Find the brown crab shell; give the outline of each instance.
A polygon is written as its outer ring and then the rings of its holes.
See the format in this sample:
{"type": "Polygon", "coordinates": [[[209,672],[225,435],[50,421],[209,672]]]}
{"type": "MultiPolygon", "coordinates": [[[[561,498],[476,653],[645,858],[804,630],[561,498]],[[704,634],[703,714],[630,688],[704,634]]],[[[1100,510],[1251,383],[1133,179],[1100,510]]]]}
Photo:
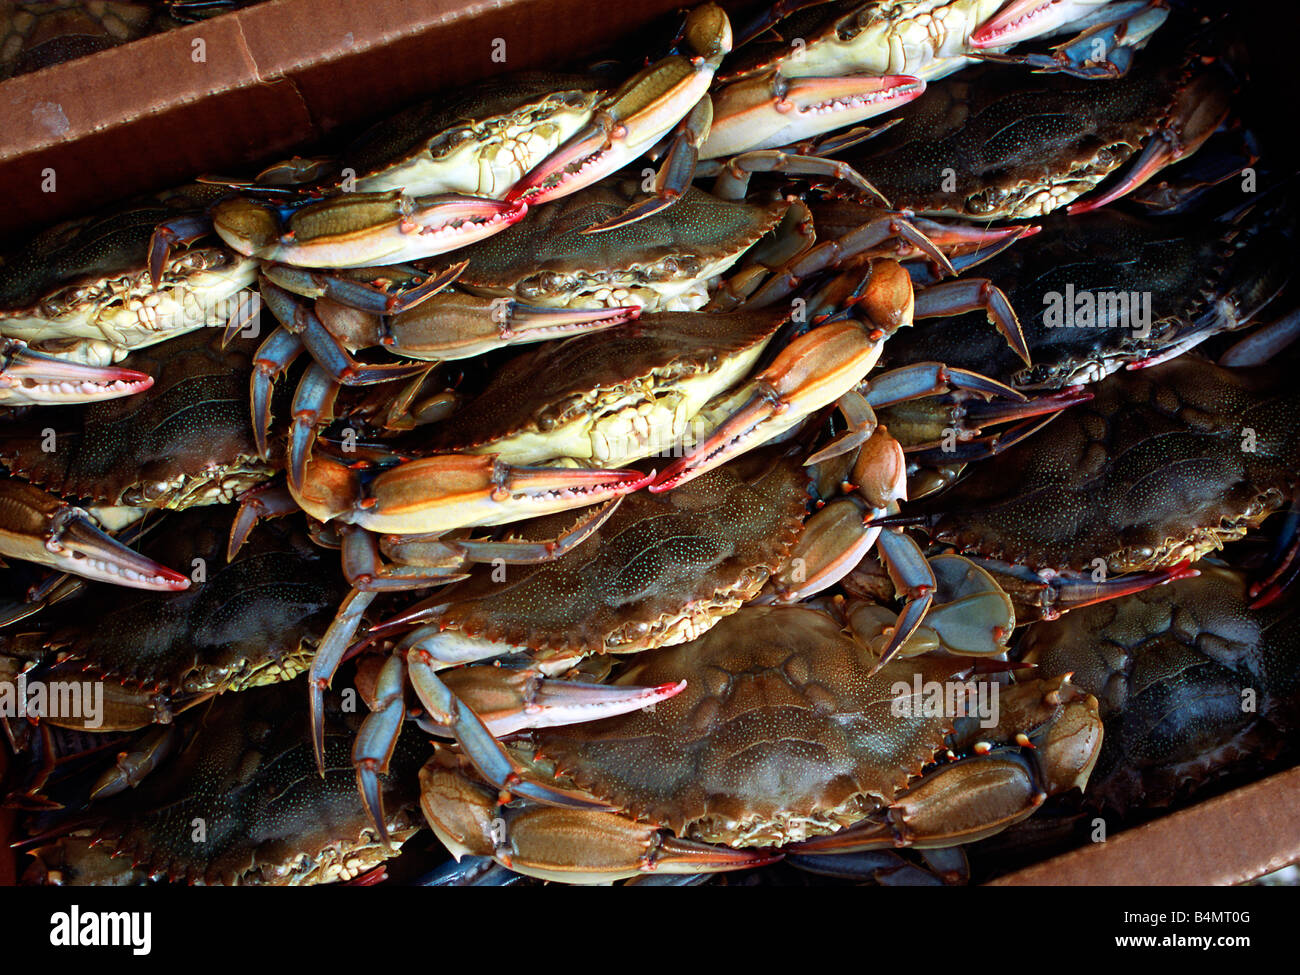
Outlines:
{"type": "Polygon", "coordinates": [[[205,569],[201,582],[180,593],[156,593],[96,584],[82,597],[76,617],[63,620],[39,642],[67,658],[59,668],[73,669],[133,688],[152,688],[168,695],[206,694],[216,690],[240,690],[291,679],[305,669],[347,590],[334,568],[335,555],[314,545],[290,523],[260,525],[232,562],[226,562],[225,551],[233,512],[228,507],[206,507],[171,516],[145,540],[140,550],[165,564],[190,568],[198,558],[205,569]]]}
{"type": "Polygon", "coordinates": [[[557,295],[580,279],[587,286],[608,280],[611,289],[621,281],[654,281],[691,280],[707,268],[735,260],[778,224],[788,205],[781,200],[762,205],[722,200],[692,186],[671,208],[626,226],[595,234],[582,233],[588,227],[616,217],[643,194],[637,181],[608,180],[539,208],[504,232],[455,252],[453,258],[471,262],[458,281],[459,285],[501,293],[512,293],[525,302],[557,295]]]}
{"type": "MultiPolygon", "coordinates": [[[[549,563],[506,567],[505,581],[496,581],[497,572],[485,567],[435,600],[448,603],[437,619],[438,625],[495,641],[529,646],[543,659],[550,653],[625,653],[692,639],[756,594],[773,571],[783,564],[801,529],[808,499],[808,477],[797,455],[771,448],[752,452],[673,491],[661,494],[638,492],[627,496],[598,532],[562,558],[549,563]]],[[[542,536],[551,528],[551,521],[530,525],[530,533],[542,536]]]]}
{"type": "Polygon", "coordinates": [[[1124,812],[1134,807],[1162,806],[1192,793],[1225,774],[1252,768],[1277,753],[1300,720],[1300,613],[1294,600],[1281,600],[1265,608],[1250,609],[1249,580],[1242,572],[1204,562],[1196,565],[1201,575],[1074,611],[1054,621],[1035,623],[1026,630],[1021,646],[1025,659],[1038,665],[1043,676],[1072,673],[1072,683],[1097,696],[1105,729],[1102,751],[1085,795],[1092,802],[1124,812]]]}
{"type": "Polygon", "coordinates": [[[1146,59],[1125,77],[1101,86],[1090,80],[989,65],[945,80],[899,111],[900,122],[881,136],[843,155],[897,207],[928,215],[953,215],[973,220],[1020,219],[1045,215],[1091,190],[1138,151],[1176,111],[1181,93],[1195,83],[1203,99],[1226,100],[1226,85],[1219,72],[1199,64],[1146,59]],[[951,171],[952,181],[936,179],[933,174],[951,171]]]}
{"type": "MultiPolygon", "coordinates": [[[[77,838],[46,849],[41,859],[46,872],[60,871],[64,882],[75,881],[79,869],[88,883],[103,875],[104,863],[76,863],[78,853],[108,854],[137,869],[121,879],[132,882],[146,875],[197,884],[293,885],[351,878],[395,854],[375,839],[373,825],[358,795],[350,755],[356,721],[331,710],[327,728],[325,778],[317,773],[301,699],[303,686],[295,682],[219,697],[184,751],[153,773],[139,788],[90,807],[105,819],[90,832],[94,847],[77,838]],[[195,820],[202,820],[205,842],[195,842],[195,820]]],[[[398,843],[420,827],[416,798],[416,774],[428,751],[418,734],[400,738],[387,775],[381,777],[390,831],[398,843]]]]}
{"type": "Polygon", "coordinates": [[[894,714],[899,682],[951,679],[961,668],[958,660],[926,657],[894,662],[870,676],[875,657],[828,616],[805,607],[745,607],[693,642],[640,655],[615,683],[650,684],[687,680],[686,690],[653,708],[606,720],[541,732],[535,738],[539,754],[576,785],[638,818],[665,826],[679,836],[735,846],[775,845],[831,832],[865,817],[893,798],[931,761],[951,730],[950,717],[894,714]]]}
{"type": "Polygon", "coordinates": [[[149,390],[124,398],[83,406],[55,424],[46,419],[32,430],[0,437],[0,458],[12,472],[59,495],[102,503],[175,508],[233,500],[233,494],[273,476],[277,467],[258,458],[248,410],[248,388],[257,338],[237,338],[223,350],[221,328],[205,328],[129,355],[119,365],[153,375],[155,382],[149,390]],[[47,425],[56,432],[52,451],[42,430],[47,425]]]}
{"type": "Polygon", "coordinates": [[[487,388],[434,430],[432,448],[451,452],[478,449],[519,434],[544,434],[588,417],[594,421],[604,403],[650,402],[674,397],[674,384],[725,368],[730,361],[745,353],[757,353],[789,316],[785,308],[718,313],[672,312],[647,315],[632,323],[591,336],[578,336],[561,342],[544,344],[507,362],[493,377],[487,388]]]}
{"type": "Polygon", "coordinates": [[[1292,498],[1300,479],[1300,389],[1283,371],[1271,368],[1228,370],[1190,354],[1151,368],[1116,373],[1092,387],[1094,399],[1063,412],[1041,432],[986,463],[975,465],[972,474],[929,504],[934,538],[967,552],[1043,570],[1090,569],[1095,558],[1105,559],[1110,573],[1144,570],[1195,558],[1242,534],[1292,498]]]}

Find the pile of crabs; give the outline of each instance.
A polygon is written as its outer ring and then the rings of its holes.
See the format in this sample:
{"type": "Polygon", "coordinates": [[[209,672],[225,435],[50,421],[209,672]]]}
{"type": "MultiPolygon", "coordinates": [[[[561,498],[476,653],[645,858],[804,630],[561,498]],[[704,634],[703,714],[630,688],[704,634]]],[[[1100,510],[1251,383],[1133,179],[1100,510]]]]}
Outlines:
{"type": "Polygon", "coordinates": [[[1299,320],[1289,299],[1300,185],[1251,123],[1252,67],[1230,5],[1149,0],[788,0],[742,18],[703,4],[636,69],[501,75],[409,109],[322,157],[294,157],[241,180],[209,177],[19,241],[0,264],[0,552],[7,564],[0,614],[0,698],[13,768],[4,789],[31,880],[58,883],[296,883],[397,878],[437,884],[825,876],[890,883],[961,882],[971,875],[965,851],[997,850],[979,877],[1004,869],[1023,848],[1077,842],[1101,816],[1124,822],[1290,757],[1285,740],[1300,715],[1300,620],[1290,588],[1299,569],[1300,387],[1288,379],[1299,320]]]}

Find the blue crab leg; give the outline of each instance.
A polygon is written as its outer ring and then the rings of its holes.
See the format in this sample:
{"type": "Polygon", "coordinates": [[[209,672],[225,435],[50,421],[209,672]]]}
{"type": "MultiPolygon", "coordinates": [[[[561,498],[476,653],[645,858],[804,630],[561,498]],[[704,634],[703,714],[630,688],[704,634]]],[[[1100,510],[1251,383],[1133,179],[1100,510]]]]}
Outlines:
{"type": "Polygon", "coordinates": [[[584,229],[583,233],[590,234],[604,232],[642,220],[671,206],[691,186],[699,159],[699,148],[712,123],[712,102],[706,96],[682,120],[671,138],[655,180],[652,195],[630,206],[621,214],[584,229]]]}
{"type": "Polygon", "coordinates": [[[264,279],[262,285],[263,298],[284,327],[299,335],[304,345],[317,363],[338,383],[345,385],[366,385],[414,376],[428,368],[426,363],[403,363],[369,364],[355,360],[341,341],[330,332],[313,309],[292,294],[264,279]]]}
{"type": "Polygon", "coordinates": [[[1002,397],[1018,405],[1025,402],[1025,396],[1011,387],[969,370],[951,368],[937,362],[916,364],[885,372],[867,382],[865,395],[854,392],[840,398],[839,405],[849,424],[849,430],[808,458],[807,464],[820,463],[861,445],[876,429],[876,419],[872,408],[886,406],[906,400],[961,390],[1002,397]]]}
{"type": "Polygon", "coordinates": [[[537,540],[448,539],[438,533],[391,537],[389,544],[404,557],[401,565],[388,565],[381,560],[379,537],[355,526],[340,526],[343,543],[343,564],[345,576],[353,587],[370,591],[402,591],[465,578],[468,563],[500,560],[506,564],[533,564],[557,559],[592,536],[608,519],[622,502],[621,497],[582,514],[574,526],[555,539],[537,540]]]}
{"type": "Polygon", "coordinates": [[[847,183],[857,193],[877,198],[883,206],[888,208],[892,205],[881,192],[855,169],[844,162],[813,155],[790,153],[777,149],[749,151],[730,159],[723,167],[713,187],[714,194],[724,199],[744,200],[748,193],[751,174],[761,172],[774,172],[827,177],[847,183]]]}
{"type": "Polygon", "coordinates": [[[376,828],[380,841],[390,846],[379,776],[387,774],[390,761],[406,717],[405,694],[406,676],[404,663],[401,654],[392,654],[382,666],[374,691],[375,702],[370,713],[363,722],[354,743],[352,757],[361,799],[376,828]]]}
{"type": "Polygon", "coordinates": [[[914,245],[948,273],[955,273],[947,256],[907,219],[894,213],[886,213],[836,240],[826,241],[817,245],[790,264],[776,272],[753,296],[747,304],[755,308],[767,307],[787,297],[807,278],[830,267],[837,266],[847,259],[877,246],[886,240],[896,238],[914,245]]]}
{"type": "Polygon", "coordinates": [[[138,742],[133,744],[130,750],[119,753],[113,767],[100,775],[91,789],[89,798],[92,802],[105,799],[138,785],[172,753],[179,742],[179,735],[173,723],[152,729],[138,742]]]}
{"type": "Polygon", "coordinates": [[[1045,571],[1040,573],[1027,566],[1009,564],[998,560],[969,556],[971,560],[994,575],[1014,580],[1030,591],[1039,593],[1035,607],[1044,619],[1054,619],[1071,610],[1140,592],[1158,585],[1196,576],[1200,573],[1186,560],[1166,568],[1110,576],[1099,582],[1095,581],[1090,573],[1045,571]]]}
{"type": "Polygon", "coordinates": [[[990,323],[996,326],[1011,348],[1028,365],[1033,363],[1015,311],[1003,291],[989,280],[976,278],[945,282],[927,287],[917,292],[913,318],[940,317],[952,316],[972,311],[983,310],[990,323]]]}
{"type": "Polygon", "coordinates": [[[128,396],[149,389],[153,384],[153,377],[137,371],[114,366],[96,367],[76,363],[33,351],[21,339],[0,338],[0,406],[84,404],[128,396]]]}
{"type": "Polygon", "coordinates": [[[269,460],[269,450],[268,437],[271,424],[271,400],[275,380],[286,372],[292,363],[304,350],[301,338],[284,328],[278,328],[271,333],[258,349],[255,355],[250,380],[252,426],[255,444],[262,459],[269,460]]]}
{"type": "MultiPolygon", "coordinates": [[[[328,272],[311,270],[284,264],[269,264],[262,270],[265,277],[281,288],[300,296],[310,298],[326,297],[348,307],[374,314],[396,314],[413,308],[454,283],[468,266],[468,260],[451,265],[436,274],[430,275],[417,285],[394,293],[383,287],[328,272]]],[[[376,277],[382,277],[386,268],[374,268],[376,277]]],[[[422,273],[412,269],[410,274],[422,273]]]]}
{"type": "Polygon", "coordinates": [[[888,529],[881,532],[877,540],[877,548],[897,591],[904,596],[904,607],[894,627],[894,632],[871,673],[876,673],[896,656],[924,619],[933,601],[936,585],[934,573],[919,546],[911,537],[897,530],[888,529]]]}
{"type": "MultiPolygon", "coordinates": [[[[1123,76],[1131,66],[1135,52],[1168,17],[1169,10],[1161,0],[1129,0],[1071,23],[1072,29],[1086,28],[1074,38],[1053,48],[1051,54],[1033,54],[1017,55],[980,52],[970,56],[1002,63],[1023,64],[1039,72],[1061,72],[1084,78],[1108,79],[1123,76]]],[[[972,46],[979,48],[985,38],[981,35],[979,41],[972,37],[972,46]]],[[[1011,41],[992,39],[992,44],[1000,46],[1011,41]]],[[[998,16],[1007,16],[1010,6],[998,16]]]]}
{"type": "Polygon", "coordinates": [[[300,510],[289,491],[283,485],[263,484],[245,491],[239,498],[240,506],[232,523],[228,540],[226,557],[228,562],[233,560],[259,521],[294,514],[300,510]]]}
{"type": "Polygon", "coordinates": [[[172,249],[178,245],[186,245],[199,239],[212,231],[211,219],[205,215],[196,215],[175,218],[159,224],[151,236],[148,259],[151,282],[155,289],[159,288],[162,282],[162,276],[172,249]]]}
{"type": "Polygon", "coordinates": [[[316,431],[323,415],[330,416],[340,387],[322,366],[314,362],[304,373],[295,391],[291,411],[293,417],[289,440],[289,453],[288,476],[290,483],[296,490],[301,491],[306,478],[306,467],[316,439],[316,431]]]}
{"type": "Polygon", "coordinates": [[[334,675],[341,663],[366,610],[378,594],[354,589],[344,600],[319,645],[308,674],[309,706],[313,745],[318,769],[321,776],[325,776],[325,752],[324,691],[330,687],[334,675]]]}
{"type": "Polygon", "coordinates": [[[417,648],[411,648],[405,653],[410,679],[417,695],[432,721],[451,730],[469,760],[488,783],[501,794],[503,803],[508,794],[563,808],[596,811],[612,811],[611,807],[584,794],[526,778],[524,770],[517,765],[476,714],[457,697],[439,677],[427,654],[417,648]]]}

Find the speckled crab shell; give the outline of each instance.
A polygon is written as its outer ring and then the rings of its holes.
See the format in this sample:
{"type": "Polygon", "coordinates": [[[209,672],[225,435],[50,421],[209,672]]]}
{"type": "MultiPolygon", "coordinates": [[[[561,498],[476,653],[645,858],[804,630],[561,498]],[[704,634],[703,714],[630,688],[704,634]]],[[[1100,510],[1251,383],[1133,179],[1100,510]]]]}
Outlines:
{"type": "Polygon", "coordinates": [[[233,511],[229,508],[206,507],[175,515],[145,538],[140,550],[188,569],[198,558],[204,570],[202,581],[181,593],[127,591],[108,585],[94,586],[79,599],[77,615],[61,620],[50,633],[15,637],[15,650],[34,644],[61,655],[57,668],[100,677],[125,686],[164,696],[154,704],[165,712],[169,699],[227,690],[237,691],[293,678],[306,668],[347,587],[330,566],[335,557],[314,545],[293,521],[260,525],[232,562],[226,562],[225,553],[233,511]]]}
{"type": "MultiPolygon", "coordinates": [[[[597,533],[559,560],[535,565],[511,566],[503,582],[490,570],[478,570],[467,580],[433,599],[446,607],[436,616],[437,625],[494,641],[528,646],[543,660],[549,652],[624,653],[693,639],[758,592],[772,571],[782,564],[798,536],[808,502],[808,478],[797,454],[766,448],[714,470],[670,493],[631,493],[597,533]]],[[[543,538],[551,527],[540,521],[529,527],[543,538]]]]}
{"type": "Polygon", "coordinates": [[[488,295],[512,295],[527,303],[544,306],[641,305],[648,311],[700,309],[708,299],[706,283],[732,266],[754,244],[777,225],[788,206],[782,200],[760,205],[722,200],[692,186],[672,207],[617,229],[594,234],[583,234],[584,229],[619,215],[642,195],[639,182],[616,179],[604,181],[540,208],[501,234],[454,252],[453,259],[470,261],[457,285],[488,295]]]}
{"type": "Polygon", "coordinates": [[[271,477],[278,467],[259,458],[248,414],[248,386],[257,339],[238,338],[222,349],[223,329],[208,327],[128,357],[122,364],[154,376],[154,387],[141,394],[86,406],[54,423],[47,419],[29,433],[15,432],[0,438],[0,458],[12,472],[63,497],[91,499],[96,502],[176,509],[232,501],[238,493],[271,477]],[[55,430],[53,450],[42,430],[47,426],[55,430]]]}
{"type": "Polygon", "coordinates": [[[1092,388],[1096,398],[1065,411],[1041,432],[976,469],[964,480],[929,504],[933,537],[963,551],[1043,570],[1088,569],[1096,558],[1104,559],[1112,573],[1149,569],[1196,558],[1245,533],[1292,497],[1300,480],[1300,389],[1283,370],[1271,368],[1229,370],[1189,353],[1168,363],[1142,370],[1117,373],[1092,388]]]}
{"type": "Polygon", "coordinates": [[[1044,676],[1072,672],[1074,683],[1098,697],[1105,728],[1102,751],[1086,794],[1090,800],[1124,811],[1134,806],[1162,805],[1190,793],[1223,774],[1248,767],[1275,754],[1300,722],[1300,613],[1295,600],[1281,600],[1261,609],[1249,609],[1249,579],[1241,572],[1204,562],[1198,564],[1199,576],[1074,611],[1056,621],[1035,623],[1025,631],[1020,651],[1044,676]],[[1255,707],[1242,708],[1248,698],[1255,707]]]}
{"type": "MultiPolygon", "coordinates": [[[[875,185],[895,206],[928,215],[956,216],[974,220],[1030,218],[1052,212],[1092,189],[1133,155],[1171,114],[1177,95],[1197,77],[1207,77],[1204,66],[1154,58],[1141,61],[1132,73],[1105,85],[1069,76],[1036,74],[999,66],[978,67],[930,87],[922,97],[898,111],[899,125],[841,156],[875,185]],[[934,176],[951,171],[952,182],[934,176]]],[[[1206,82],[1206,91],[1220,91],[1206,82]]]]}
{"type": "Polygon", "coordinates": [[[831,832],[862,819],[905,788],[943,745],[951,720],[943,717],[901,717],[891,712],[896,681],[950,679],[961,667],[959,659],[926,658],[892,663],[873,676],[868,674],[876,659],[832,619],[810,608],[797,607],[744,607],[696,641],[638,657],[617,683],[655,683],[687,679],[686,690],[653,708],[598,722],[542,732],[534,738],[538,754],[581,788],[640,819],[666,826],[679,836],[736,846],[775,845],[831,832]]]}
{"type": "MultiPolygon", "coordinates": [[[[102,820],[87,832],[34,851],[39,863],[34,879],[65,883],[83,872],[88,880],[102,882],[110,865],[101,854],[107,850],[118,866],[117,882],[135,882],[152,877],[202,884],[293,885],[351,879],[392,856],[395,852],[376,840],[372,824],[358,796],[350,756],[353,731],[337,711],[332,712],[326,740],[325,778],[317,773],[304,711],[297,707],[303,688],[296,684],[283,684],[219,698],[187,748],[134,789],[90,808],[102,820]],[[195,819],[204,821],[205,842],[194,842],[195,819]],[[97,845],[86,847],[87,834],[97,845]]],[[[406,735],[397,743],[388,774],[382,780],[393,839],[400,843],[419,827],[414,806],[417,770],[428,750],[418,735],[406,735]]]]}

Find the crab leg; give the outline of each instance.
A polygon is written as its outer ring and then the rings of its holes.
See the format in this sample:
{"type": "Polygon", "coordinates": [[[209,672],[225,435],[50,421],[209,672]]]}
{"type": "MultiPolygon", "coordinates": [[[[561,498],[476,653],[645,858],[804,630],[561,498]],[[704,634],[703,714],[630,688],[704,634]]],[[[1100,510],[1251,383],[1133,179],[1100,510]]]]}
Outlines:
{"type": "Polygon", "coordinates": [[[581,793],[525,778],[524,770],[513,760],[477,715],[456,696],[439,677],[426,654],[415,647],[405,652],[411,681],[417,695],[432,721],[451,730],[466,756],[487,782],[501,793],[503,803],[506,795],[514,795],[555,806],[578,810],[608,811],[610,807],[581,793]]]}
{"type": "Polygon", "coordinates": [[[367,364],[353,359],[345,345],[327,328],[313,309],[284,290],[264,280],[262,284],[263,298],[284,327],[297,334],[318,365],[328,372],[335,382],[344,385],[366,385],[415,376],[427,367],[422,363],[367,364]]]}
{"type": "Polygon", "coordinates": [[[589,234],[607,231],[636,222],[663,210],[672,205],[690,186],[696,172],[700,147],[712,124],[712,100],[706,97],[701,99],[679,124],[657,173],[652,196],[627,208],[622,214],[587,228],[582,232],[589,234]]]}
{"type": "Polygon", "coordinates": [[[987,279],[963,279],[934,285],[917,292],[914,318],[951,316],[983,309],[990,323],[996,326],[1012,349],[1027,365],[1032,364],[1030,353],[1014,309],[1003,291],[987,279]]]}
{"type": "Polygon", "coordinates": [[[228,562],[233,560],[259,521],[267,519],[286,516],[297,513],[299,509],[290,492],[282,485],[263,484],[248,490],[239,497],[240,505],[231,526],[226,557],[228,562]]]}
{"type": "Polygon", "coordinates": [[[876,197],[886,207],[892,206],[884,195],[852,167],[841,161],[803,154],[790,154],[774,148],[744,153],[733,158],[726,163],[713,186],[713,193],[723,199],[744,200],[747,196],[751,174],[758,172],[775,172],[828,177],[845,182],[859,193],[876,197]]]}
{"type": "Polygon", "coordinates": [[[1091,574],[1068,572],[1039,573],[1026,566],[1012,565],[995,560],[972,557],[972,561],[987,569],[1001,580],[1005,589],[1015,597],[1020,620],[1025,623],[1036,612],[1041,619],[1054,619],[1071,610],[1101,602],[1134,594],[1156,586],[1199,575],[1198,570],[1192,568],[1188,559],[1167,568],[1126,573],[1096,581],[1091,574]]]}
{"type": "Polygon", "coordinates": [[[11,406],[80,404],[102,401],[126,396],[149,389],[153,384],[153,378],[146,374],[116,366],[96,367],[79,364],[30,350],[22,340],[4,337],[0,342],[0,405],[11,406]]]}
{"type": "Polygon", "coordinates": [[[210,218],[204,215],[178,217],[159,224],[151,235],[148,259],[149,270],[152,284],[155,289],[160,287],[164,271],[172,249],[178,245],[187,245],[199,239],[212,231],[212,223],[210,218]]]}
{"type": "MultiPolygon", "coordinates": [[[[767,307],[785,298],[793,292],[803,280],[829,267],[838,266],[849,258],[870,250],[888,239],[895,238],[914,245],[950,274],[954,272],[947,256],[908,220],[891,213],[885,213],[838,239],[819,244],[774,274],[751,298],[747,305],[756,308],[767,307]]],[[[819,310],[817,304],[813,302],[813,310],[819,310]]]]}
{"type": "Polygon", "coordinates": [[[240,197],[217,204],[213,211],[213,226],[220,237],[234,250],[246,256],[306,267],[360,268],[425,259],[482,240],[524,218],[528,204],[452,194],[412,198],[394,190],[386,193],[349,193],[312,203],[284,215],[281,207],[240,197]]]}
{"type": "Polygon", "coordinates": [[[320,775],[325,776],[325,732],[324,693],[331,685],[333,677],[341,663],[366,610],[378,594],[353,589],[344,600],[319,645],[308,674],[309,705],[314,753],[320,775]]]}
{"type": "Polygon", "coordinates": [[[86,512],[24,481],[10,478],[0,481],[0,555],[29,561],[88,579],[132,588],[168,592],[180,591],[189,588],[189,579],[126,547],[100,529],[86,512]]]}
{"type": "Polygon", "coordinates": [[[920,548],[912,538],[897,530],[884,530],[877,539],[878,550],[897,591],[904,596],[904,608],[899,616],[892,635],[871,672],[876,673],[896,656],[924,619],[933,601],[936,584],[934,573],[920,548]]]}
{"type": "Polygon", "coordinates": [[[400,561],[399,565],[384,564],[380,556],[380,542],[377,536],[353,526],[342,526],[344,575],[352,586],[369,591],[400,591],[462,579],[467,563],[499,560],[506,564],[533,564],[559,558],[594,534],[610,517],[622,501],[620,497],[583,515],[573,527],[557,538],[545,540],[508,540],[452,539],[436,534],[393,536],[385,542],[388,554],[400,561]]]}
{"type": "MultiPolygon", "coordinates": [[[[1015,55],[984,52],[974,56],[1002,63],[1024,64],[1040,72],[1061,72],[1084,78],[1113,78],[1123,76],[1131,66],[1134,53],[1168,17],[1169,10],[1162,0],[1131,0],[1107,10],[1100,10],[1070,24],[1069,29],[1086,28],[1074,38],[1053,48],[1051,55],[1035,54],[1015,55]]],[[[1008,7],[976,33],[981,39],[972,38],[972,47],[984,47],[986,38],[981,33],[998,19],[1011,13],[1013,7],[1008,7]]],[[[1010,42],[990,37],[987,46],[1000,46],[1010,42]]]]}
{"type": "MultiPolygon", "coordinates": [[[[876,429],[876,418],[872,408],[889,406],[900,402],[958,390],[1003,397],[1013,403],[1001,407],[1009,418],[1018,415],[1015,411],[1026,401],[1026,397],[1011,387],[972,371],[952,368],[937,362],[915,364],[885,372],[867,382],[865,395],[853,392],[840,398],[839,405],[849,424],[847,432],[808,458],[807,464],[819,463],[844,453],[864,442],[876,429]]],[[[1055,406],[1049,408],[1060,409],[1065,406],[1055,406]]]]}
{"type": "Polygon", "coordinates": [[[328,299],[318,301],[316,311],[327,330],[340,344],[355,342],[355,346],[380,345],[397,354],[426,361],[444,361],[464,359],[509,346],[528,344],[604,330],[640,317],[641,306],[574,308],[549,308],[528,305],[508,297],[489,298],[451,292],[428,300],[415,308],[381,320],[328,299]]]}
{"type": "Polygon", "coordinates": [[[456,858],[467,854],[491,857],[504,867],[530,876],[573,883],[601,883],[648,874],[697,874],[757,867],[780,860],[780,855],[758,850],[736,850],[673,837],[653,824],[637,822],[619,814],[586,810],[551,808],[498,809],[490,792],[454,769],[443,767],[437,755],[420,772],[421,806],[435,833],[456,858]],[[572,837],[574,842],[556,846],[556,836],[572,837]]]}
{"type": "MultiPolygon", "coordinates": [[[[351,308],[376,314],[395,314],[412,309],[454,283],[468,266],[468,260],[451,265],[438,273],[427,277],[421,283],[396,293],[378,286],[335,274],[318,272],[283,264],[270,264],[263,268],[262,274],[276,285],[299,296],[309,298],[327,298],[351,308]]],[[[381,277],[386,268],[375,268],[375,276],[381,277]]],[[[421,273],[412,269],[412,275],[421,273]]]]}
{"type": "MultiPolygon", "coordinates": [[[[577,191],[616,171],[656,144],[706,96],[715,72],[732,45],[731,27],[725,11],[711,2],[690,12],[683,30],[688,45],[697,53],[693,56],[670,55],[637,74],[600,104],[591,123],[574,135],[512,187],[505,199],[536,205],[577,191]]],[[[690,182],[681,173],[693,153],[687,151],[683,160],[670,153],[670,165],[679,175],[664,177],[664,184],[690,182]]],[[[692,142],[700,136],[688,131],[683,138],[692,142]]],[[[697,116],[695,126],[708,119],[697,116]]]]}
{"type": "Polygon", "coordinates": [[[292,363],[305,349],[300,337],[283,327],[272,332],[257,350],[250,379],[252,424],[254,439],[260,457],[264,460],[269,460],[268,436],[272,420],[271,413],[271,400],[275,381],[288,370],[292,363]]]}
{"type": "Polygon", "coordinates": [[[911,284],[906,272],[895,261],[877,261],[871,266],[866,294],[856,309],[874,326],[869,328],[855,321],[834,321],[820,326],[798,337],[778,355],[772,364],[738,392],[749,398],[714,429],[711,435],[665,469],[651,485],[651,492],[667,491],[791,429],[808,416],[841,398],[861,382],[878,360],[884,341],[901,325],[910,323],[912,308],[911,284]]]}
{"type": "Polygon", "coordinates": [[[727,158],[756,150],[774,149],[812,139],[839,128],[859,123],[912,101],[925,91],[925,81],[910,75],[858,75],[788,78],[777,71],[729,83],[714,93],[714,124],[699,153],[702,159],[727,158]]]}

